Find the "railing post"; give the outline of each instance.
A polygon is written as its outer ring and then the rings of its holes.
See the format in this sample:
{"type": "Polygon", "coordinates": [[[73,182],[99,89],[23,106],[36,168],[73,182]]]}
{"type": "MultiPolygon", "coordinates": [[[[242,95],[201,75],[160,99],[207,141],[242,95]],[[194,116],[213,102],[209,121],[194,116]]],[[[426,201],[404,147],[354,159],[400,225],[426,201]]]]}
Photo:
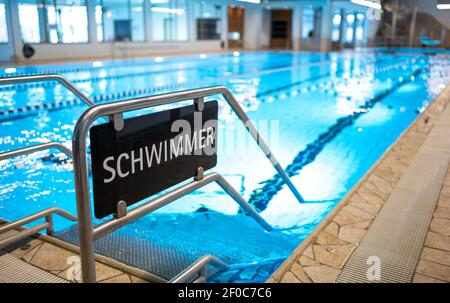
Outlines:
{"type": "Polygon", "coordinates": [[[90,198],[89,179],[87,158],[86,143],[86,139],[87,133],[91,124],[95,118],[90,119],[85,112],[79,119],[74,129],[72,139],[73,162],[74,178],[76,195],[76,199],[78,222],[80,252],[81,263],[82,279],[82,283],[96,283],[96,274],[93,231],[91,212],[90,198]]]}
{"type": "Polygon", "coordinates": [[[52,213],[50,213],[45,216],[45,220],[48,224],[47,233],[47,235],[52,236],[54,235],[54,227],[52,213]]]}

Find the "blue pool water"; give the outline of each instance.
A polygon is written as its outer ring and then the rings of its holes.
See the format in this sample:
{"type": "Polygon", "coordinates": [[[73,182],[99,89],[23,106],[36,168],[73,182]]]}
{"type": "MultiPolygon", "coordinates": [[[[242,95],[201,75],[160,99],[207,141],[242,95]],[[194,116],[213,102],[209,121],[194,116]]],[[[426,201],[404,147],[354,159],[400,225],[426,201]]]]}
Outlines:
{"type": "MultiPolygon", "coordinates": [[[[209,185],[123,228],[97,243],[97,251],[130,264],[169,278],[187,263],[205,254],[212,254],[233,265],[232,270],[214,276],[210,281],[264,281],[312,231],[450,80],[450,58],[447,53],[425,54],[418,51],[396,54],[380,50],[376,52],[352,53],[245,52],[239,54],[230,54],[92,62],[26,67],[0,68],[0,77],[50,73],[60,73],[98,103],[178,90],[215,85],[225,85],[232,90],[308,203],[300,204],[281,181],[265,157],[224,102],[220,102],[219,149],[217,172],[221,173],[259,212],[276,230],[268,233],[250,218],[241,213],[237,205],[215,185],[209,185]],[[166,261],[152,260],[147,251],[159,251],[166,261]],[[245,147],[235,143],[243,132],[245,147]],[[161,266],[162,261],[173,265],[161,266]]],[[[87,108],[60,85],[50,82],[0,87],[0,152],[47,141],[60,141],[70,146],[73,126],[80,115],[87,108]]],[[[76,214],[72,166],[70,161],[54,151],[0,162],[0,218],[14,220],[51,206],[57,206],[76,214]]],[[[59,236],[68,241],[77,242],[74,224],[58,217],[55,225],[59,236]]]]}

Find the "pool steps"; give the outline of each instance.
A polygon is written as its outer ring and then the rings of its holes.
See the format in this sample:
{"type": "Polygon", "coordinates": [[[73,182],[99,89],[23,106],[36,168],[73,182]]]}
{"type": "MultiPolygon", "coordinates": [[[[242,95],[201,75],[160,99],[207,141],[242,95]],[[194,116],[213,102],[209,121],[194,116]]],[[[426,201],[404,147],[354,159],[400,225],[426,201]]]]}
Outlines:
{"type": "MultiPolygon", "coordinates": [[[[117,118],[123,119],[123,112],[140,109],[192,99],[196,105],[203,101],[205,97],[213,95],[221,95],[230,105],[269,160],[299,201],[304,201],[278,162],[230,91],[226,88],[221,86],[185,91],[129,100],[97,106],[63,77],[59,75],[46,75],[42,76],[13,77],[0,79],[0,84],[24,83],[28,81],[58,81],[83,101],[91,107],[79,119],[74,129],[72,150],[59,143],[51,142],[0,153],[0,160],[6,160],[11,158],[29,154],[45,149],[56,148],[74,158],[74,170],[77,195],[78,219],[82,273],[84,282],[95,282],[95,259],[93,245],[95,240],[103,237],[120,228],[210,183],[216,183],[253,219],[267,231],[271,231],[273,229],[237,191],[218,173],[203,174],[202,167],[192,181],[141,205],[128,212],[126,208],[111,219],[104,222],[94,228],[91,221],[91,214],[82,212],[86,208],[79,206],[86,201],[78,197],[89,197],[88,178],[88,168],[84,169],[87,164],[83,160],[86,155],[85,138],[90,125],[85,125],[101,117],[108,116],[117,129],[117,118]],[[85,119],[92,111],[93,119],[85,119]],[[101,114],[101,109],[107,110],[108,114],[101,114]],[[86,237],[90,227],[91,238],[86,237]]],[[[51,208],[8,224],[0,229],[0,233],[8,231],[42,218],[46,218],[46,222],[21,232],[0,242],[0,248],[4,247],[23,239],[42,230],[46,230],[49,235],[53,235],[53,221],[51,215],[55,213],[71,220],[77,220],[74,216],[57,208],[51,208]]],[[[206,282],[206,265],[212,265],[223,270],[229,267],[224,262],[213,256],[207,255],[197,260],[176,276],[169,282],[185,282],[197,274],[197,281],[206,282]]],[[[198,106],[200,112],[202,107],[198,106]]]]}
{"type": "MultiPolygon", "coordinates": [[[[54,236],[53,217],[55,214],[72,221],[77,222],[77,217],[57,207],[52,207],[20,219],[0,226],[0,235],[5,234],[11,231],[17,231],[16,233],[0,238],[0,250],[27,238],[45,230],[49,236],[54,236]],[[45,218],[45,222],[26,229],[25,230],[24,225],[29,224],[45,218]]],[[[220,270],[224,270],[228,269],[228,265],[221,260],[211,255],[205,255],[195,261],[168,282],[172,283],[201,282],[206,282],[207,276],[206,266],[214,266],[220,270]]],[[[212,174],[201,177],[197,182],[210,180],[216,182],[228,193],[259,223],[267,230],[272,230],[272,227],[249,206],[243,198],[237,200],[237,192],[218,174],[212,174]]],[[[72,151],[61,143],[54,142],[50,142],[0,153],[0,161],[7,160],[11,158],[30,154],[35,152],[54,148],[59,150],[68,156],[72,157],[72,151]]],[[[21,267],[23,262],[23,267],[27,268],[28,264],[21,260],[15,261],[12,256],[0,253],[0,262],[7,262],[5,269],[21,267]]],[[[45,281],[54,277],[43,270],[36,269],[35,273],[37,281],[45,281]]],[[[0,276],[0,281],[7,282],[16,281],[5,273],[0,276]]],[[[139,212],[139,209],[135,209],[130,212],[131,217],[133,211],[139,212]]],[[[54,282],[60,281],[55,275],[54,282]]],[[[103,237],[100,231],[97,237],[103,237]]],[[[164,200],[164,195],[158,199],[164,200]]],[[[168,203],[161,203],[160,207],[168,203]]],[[[159,206],[155,203],[150,206],[159,206]]],[[[183,186],[178,189],[183,191],[183,186]]],[[[104,223],[112,222],[116,223],[115,220],[104,223]]],[[[98,227],[105,227],[106,224],[98,227]]],[[[30,271],[33,267],[30,264],[30,271]]],[[[198,188],[203,185],[197,185],[198,188]]],[[[193,190],[197,189],[194,186],[193,190]]],[[[117,227],[119,229],[120,223],[117,227]]]]}
{"type": "Polygon", "coordinates": [[[211,274],[207,281],[207,282],[212,283],[260,283],[265,282],[276,269],[284,262],[285,258],[279,258],[277,259],[270,259],[262,261],[249,263],[239,264],[235,264],[231,265],[226,269],[217,271],[216,273],[211,274]]]}
{"type": "Polygon", "coordinates": [[[198,259],[188,267],[173,278],[167,282],[172,283],[185,283],[189,282],[198,283],[203,283],[207,281],[207,266],[213,266],[219,270],[222,271],[229,269],[229,266],[221,260],[215,257],[210,255],[206,255],[198,259]]]}
{"type": "MultiPolygon", "coordinates": [[[[25,225],[36,221],[45,218],[45,222],[30,228],[22,230],[10,236],[0,239],[0,250],[6,247],[40,232],[46,230],[48,236],[53,236],[53,222],[52,215],[56,214],[72,221],[78,221],[75,216],[57,207],[53,207],[39,212],[10,223],[0,226],[0,235],[16,229],[21,228],[25,225]]],[[[211,182],[216,182],[229,194],[238,202],[241,207],[245,210],[260,224],[268,231],[272,230],[272,227],[254,211],[252,207],[217,173],[214,173],[203,176],[197,180],[195,180],[190,184],[197,183],[191,188],[189,183],[177,189],[179,192],[183,192],[187,189],[192,191],[205,185],[211,182]]],[[[207,278],[206,266],[214,266],[220,270],[224,270],[228,269],[228,265],[216,257],[209,255],[205,255],[195,261],[168,282],[175,283],[191,282],[193,278],[195,282],[205,282],[207,278]]],[[[54,142],[50,142],[0,153],[0,161],[29,154],[48,149],[57,149],[69,156],[72,156],[72,151],[61,143],[54,142]]],[[[103,237],[102,231],[111,223],[115,225],[114,230],[122,226],[122,224],[116,222],[119,218],[107,221],[103,224],[99,225],[97,236],[99,238],[103,237]]],[[[170,192],[152,201],[150,208],[158,208],[166,205],[170,201],[165,201],[165,196],[172,196],[170,192]],[[157,200],[163,202],[158,204],[157,200]]],[[[139,207],[131,211],[127,214],[133,217],[133,212],[140,213],[139,207]]],[[[174,200],[177,198],[177,193],[174,200]]]]}

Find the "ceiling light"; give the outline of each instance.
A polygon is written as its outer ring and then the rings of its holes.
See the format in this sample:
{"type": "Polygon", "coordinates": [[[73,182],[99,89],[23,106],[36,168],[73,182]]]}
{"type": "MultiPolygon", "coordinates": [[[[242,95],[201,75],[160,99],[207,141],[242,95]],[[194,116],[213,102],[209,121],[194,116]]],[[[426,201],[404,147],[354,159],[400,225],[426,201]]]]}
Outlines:
{"type": "Polygon", "coordinates": [[[380,2],[381,1],[377,1],[361,0],[350,0],[352,3],[368,7],[381,10],[382,8],[380,2]]]}

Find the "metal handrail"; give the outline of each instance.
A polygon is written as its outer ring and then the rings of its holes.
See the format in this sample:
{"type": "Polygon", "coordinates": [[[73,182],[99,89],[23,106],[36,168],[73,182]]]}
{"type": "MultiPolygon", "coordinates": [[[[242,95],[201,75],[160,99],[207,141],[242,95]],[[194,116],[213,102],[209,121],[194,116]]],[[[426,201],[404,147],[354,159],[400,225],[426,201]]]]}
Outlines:
{"type": "Polygon", "coordinates": [[[192,281],[193,276],[198,275],[194,282],[206,282],[206,266],[211,265],[221,270],[225,270],[229,268],[227,264],[221,260],[211,255],[205,255],[197,260],[184,270],[176,276],[169,281],[169,283],[186,283],[192,281]]]}
{"type": "Polygon", "coordinates": [[[119,218],[113,218],[96,226],[93,230],[94,241],[128,224],[133,222],[146,215],[157,210],[162,207],[210,183],[215,182],[243,208],[246,213],[250,216],[267,231],[273,230],[273,227],[263,219],[247,201],[218,173],[211,173],[206,175],[200,180],[195,180],[189,183],[179,187],[163,195],[137,207],[131,210],[125,215],[119,218]]]}
{"type": "MultiPolygon", "coordinates": [[[[232,94],[230,90],[223,86],[213,86],[215,87],[202,88],[119,101],[95,105],[87,109],[78,120],[73,131],[72,144],[75,188],[76,193],[81,263],[83,282],[96,283],[95,258],[93,243],[98,235],[103,235],[124,225],[130,218],[134,220],[140,216],[139,212],[146,213],[150,207],[148,203],[136,212],[130,211],[134,216],[122,220],[118,219],[109,221],[101,229],[93,227],[91,207],[91,200],[89,184],[89,177],[86,140],[88,132],[92,124],[100,117],[112,117],[115,129],[120,130],[123,126],[123,113],[187,100],[194,100],[194,104],[205,97],[215,95],[222,95],[237,115],[258,145],[286,184],[300,202],[304,202],[302,197],[285,172],[246,114],[232,94]]],[[[230,195],[230,188],[224,188],[230,195]]],[[[121,217],[127,218],[127,215],[121,217]]]]}
{"type": "Polygon", "coordinates": [[[78,220],[75,216],[64,210],[56,207],[52,207],[44,210],[7,224],[0,227],[0,234],[4,233],[11,230],[15,229],[24,225],[40,219],[45,218],[46,222],[40,224],[29,229],[26,229],[4,239],[0,240],[0,249],[1,249],[37,233],[42,230],[47,230],[47,235],[53,235],[54,230],[53,223],[53,219],[52,215],[55,214],[59,215],[69,220],[74,221],[78,220]]]}
{"type": "Polygon", "coordinates": [[[98,118],[102,116],[112,116],[115,120],[121,113],[125,112],[174,103],[193,99],[197,99],[213,95],[222,95],[243,123],[248,131],[274,167],[280,176],[293,193],[298,200],[302,203],[304,199],[293,184],[284,170],[254,126],[229,89],[223,86],[211,86],[213,87],[202,88],[162,94],[113,102],[106,103],[93,106],[84,112],[78,121],[73,132],[73,147],[81,150],[86,145],[80,140],[84,140],[91,124],[98,118]]]}
{"type": "Polygon", "coordinates": [[[12,77],[0,78],[0,85],[7,85],[25,83],[34,82],[57,81],[88,105],[91,106],[95,105],[95,103],[61,75],[57,74],[46,74],[42,75],[38,75],[20,76],[12,77]]]}
{"type": "Polygon", "coordinates": [[[58,142],[47,142],[49,143],[44,143],[36,145],[26,147],[13,150],[0,153],[0,161],[24,155],[29,154],[40,151],[50,149],[52,148],[57,149],[64,153],[70,157],[72,157],[72,153],[71,149],[62,144],[58,142]]]}
{"type": "MultiPolygon", "coordinates": [[[[21,231],[0,241],[0,249],[3,248],[37,233],[43,230],[47,230],[48,235],[53,235],[53,222],[52,215],[57,214],[72,221],[76,221],[77,217],[57,207],[52,207],[28,216],[0,227],[0,234],[4,233],[45,217],[46,222],[40,224],[31,228],[21,231]]],[[[29,154],[36,152],[53,148],[57,149],[69,156],[72,157],[72,152],[69,148],[58,142],[49,142],[45,143],[0,153],[0,161],[29,154]]]]}

